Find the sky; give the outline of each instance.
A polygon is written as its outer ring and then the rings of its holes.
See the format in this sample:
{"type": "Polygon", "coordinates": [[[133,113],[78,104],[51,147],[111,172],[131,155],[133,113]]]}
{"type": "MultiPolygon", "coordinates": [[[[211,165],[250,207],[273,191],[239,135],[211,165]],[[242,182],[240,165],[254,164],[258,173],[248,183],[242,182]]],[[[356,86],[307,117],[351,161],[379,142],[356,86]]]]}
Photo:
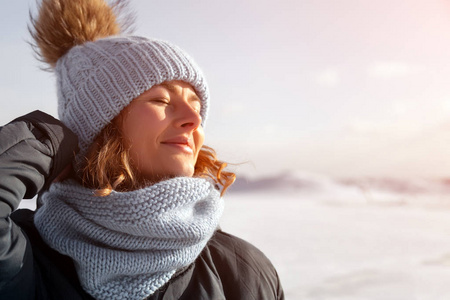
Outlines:
{"type": "MultiPolygon", "coordinates": [[[[130,0],[136,15],[135,34],[167,40],[183,48],[197,61],[207,78],[211,93],[211,108],[206,127],[206,144],[216,149],[220,158],[236,165],[232,167],[239,173],[266,175],[292,170],[338,177],[380,176],[433,178],[450,177],[450,42],[450,2],[443,0],[377,0],[373,1],[351,0],[329,1],[319,0],[282,1],[252,0],[244,1],[168,0],[162,1],[130,0]]],[[[22,1],[3,1],[0,12],[0,91],[1,97],[0,125],[37,108],[57,117],[55,79],[53,74],[40,70],[41,64],[33,56],[27,31],[29,9],[35,9],[35,0],[22,1]]]]}

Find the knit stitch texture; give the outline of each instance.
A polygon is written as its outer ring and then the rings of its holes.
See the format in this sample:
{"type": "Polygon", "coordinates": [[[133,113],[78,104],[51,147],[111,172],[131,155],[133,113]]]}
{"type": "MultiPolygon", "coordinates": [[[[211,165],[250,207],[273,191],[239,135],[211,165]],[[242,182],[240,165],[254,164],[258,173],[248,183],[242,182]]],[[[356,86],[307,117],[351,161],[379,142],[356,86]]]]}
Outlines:
{"type": "Polygon", "coordinates": [[[76,158],[78,163],[87,152],[88,148],[103,128],[115,117],[134,99],[152,87],[166,81],[181,80],[192,85],[200,99],[202,103],[200,114],[202,118],[202,125],[205,125],[208,110],[209,94],[205,78],[197,65],[185,52],[176,46],[164,41],[135,36],[114,36],[76,46],[58,60],[55,70],[57,79],[58,99],[58,112],[60,120],[78,136],[79,140],[80,151],[76,158]]]}
{"type": "Polygon", "coordinates": [[[179,177],[167,180],[139,190],[128,192],[112,192],[109,196],[101,197],[94,196],[92,190],[83,187],[73,180],[52,184],[49,191],[42,196],[43,205],[36,213],[34,222],[43,239],[53,248],[62,254],[70,256],[74,261],[81,284],[86,291],[97,299],[145,299],[166,283],[177,270],[190,264],[196,259],[218,226],[220,217],[223,211],[223,199],[210,181],[198,178],[179,177]]]}

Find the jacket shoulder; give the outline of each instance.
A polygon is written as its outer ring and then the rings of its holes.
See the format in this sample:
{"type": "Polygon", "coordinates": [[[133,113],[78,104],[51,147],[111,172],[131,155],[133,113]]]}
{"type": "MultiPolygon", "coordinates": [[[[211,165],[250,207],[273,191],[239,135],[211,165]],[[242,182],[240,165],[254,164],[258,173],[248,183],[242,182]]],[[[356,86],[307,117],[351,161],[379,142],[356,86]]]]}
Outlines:
{"type": "Polygon", "coordinates": [[[209,255],[216,269],[222,283],[227,299],[283,299],[284,297],[278,275],[271,261],[256,247],[250,243],[242,239],[228,233],[219,230],[215,234],[207,246],[208,250],[202,254],[209,255]]]}
{"type": "Polygon", "coordinates": [[[220,300],[224,299],[243,300],[259,300],[284,299],[283,291],[276,271],[269,259],[256,247],[244,240],[222,231],[218,229],[191,267],[183,273],[170,281],[158,296],[150,299],[178,299],[182,300],[199,299],[211,299],[220,300]]]}
{"type": "Polygon", "coordinates": [[[268,269],[274,269],[269,259],[265,255],[265,254],[252,244],[238,237],[220,230],[218,230],[208,244],[208,247],[216,259],[220,258],[233,264],[236,269],[238,265],[244,264],[246,268],[252,269],[253,271],[258,273],[268,269]],[[231,259],[236,261],[227,261],[231,259]]]}

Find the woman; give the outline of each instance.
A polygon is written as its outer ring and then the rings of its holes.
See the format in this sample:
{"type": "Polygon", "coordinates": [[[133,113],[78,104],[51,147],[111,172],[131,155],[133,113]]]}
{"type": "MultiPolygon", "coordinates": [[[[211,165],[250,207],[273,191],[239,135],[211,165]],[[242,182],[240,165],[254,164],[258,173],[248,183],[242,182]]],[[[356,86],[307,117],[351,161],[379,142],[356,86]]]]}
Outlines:
{"type": "Polygon", "coordinates": [[[213,150],[203,145],[209,98],[206,82],[199,68],[181,49],[167,42],[121,34],[117,9],[124,6],[121,1],[111,8],[102,0],[43,0],[32,33],[42,59],[50,65],[57,77],[59,121],[39,111],[34,112],[13,121],[0,129],[0,299],[284,299],[283,292],[276,271],[266,257],[252,245],[220,230],[219,221],[223,208],[222,195],[234,180],[234,174],[224,171],[225,163],[218,161],[213,150]],[[39,193],[37,212],[16,210],[22,198],[30,198],[39,193]]]}

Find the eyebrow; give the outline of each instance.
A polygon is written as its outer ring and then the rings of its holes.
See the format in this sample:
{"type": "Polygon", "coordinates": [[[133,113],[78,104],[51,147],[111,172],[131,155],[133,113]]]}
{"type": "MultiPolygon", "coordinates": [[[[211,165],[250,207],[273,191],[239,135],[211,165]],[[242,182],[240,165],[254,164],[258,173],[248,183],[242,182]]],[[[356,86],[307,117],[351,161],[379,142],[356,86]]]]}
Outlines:
{"type": "Polygon", "coordinates": [[[169,83],[164,82],[164,83],[159,84],[159,86],[161,86],[165,88],[171,92],[175,92],[176,89],[174,85],[169,83]]]}

